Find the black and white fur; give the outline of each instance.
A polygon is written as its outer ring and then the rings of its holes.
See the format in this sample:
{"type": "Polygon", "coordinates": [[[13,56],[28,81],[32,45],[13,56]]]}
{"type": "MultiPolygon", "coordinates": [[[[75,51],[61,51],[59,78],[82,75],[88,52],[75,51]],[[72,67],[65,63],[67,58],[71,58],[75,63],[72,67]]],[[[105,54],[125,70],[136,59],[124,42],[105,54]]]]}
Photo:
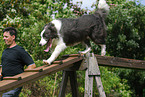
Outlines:
{"type": "Polygon", "coordinates": [[[105,0],[100,0],[99,2],[97,11],[94,14],[90,15],[84,15],[76,19],[65,19],[67,18],[61,19],[57,19],[52,21],[44,27],[43,31],[41,33],[41,40],[39,44],[43,46],[44,45],[48,43],[48,48],[46,51],[49,49],[51,44],[56,46],[52,54],[49,59],[45,60],[42,61],[47,64],[51,64],[59,55],[62,51],[68,47],[66,46],[73,46],[79,43],[85,43],[86,45],[86,50],[81,52],[81,53],[85,54],[91,50],[90,40],[91,40],[96,44],[101,45],[101,55],[105,55],[106,53],[106,47],[105,43],[106,33],[106,27],[105,22],[104,20],[107,15],[109,11],[109,7],[105,0]]]}

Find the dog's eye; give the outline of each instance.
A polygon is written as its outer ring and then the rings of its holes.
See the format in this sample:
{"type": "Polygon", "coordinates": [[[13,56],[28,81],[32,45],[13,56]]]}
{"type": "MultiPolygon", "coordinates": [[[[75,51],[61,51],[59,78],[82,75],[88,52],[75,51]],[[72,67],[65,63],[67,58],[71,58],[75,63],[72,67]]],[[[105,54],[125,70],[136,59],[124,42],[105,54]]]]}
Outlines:
{"type": "Polygon", "coordinates": [[[48,37],[48,34],[44,33],[46,34],[43,34],[43,37],[48,37]]]}
{"type": "Polygon", "coordinates": [[[50,34],[47,30],[47,32],[42,35],[44,36],[42,37],[47,38],[51,35],[50,34]]]}

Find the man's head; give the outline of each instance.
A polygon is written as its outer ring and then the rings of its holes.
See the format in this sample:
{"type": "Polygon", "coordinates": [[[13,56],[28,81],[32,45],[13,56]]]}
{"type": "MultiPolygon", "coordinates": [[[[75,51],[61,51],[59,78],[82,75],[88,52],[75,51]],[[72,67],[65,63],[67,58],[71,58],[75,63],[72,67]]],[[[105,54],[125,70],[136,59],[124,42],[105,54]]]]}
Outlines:
{"type": "Polygon", "coordinates": [[[8,27],[4,29],[3,32],[3,37],[5,38],[3,38],[6,44],[6,45],[10,46],[14,44],[12,43],[15,43],[16,35],[17,37],[17,32],[15,28],[11,27],[8,27]]]}

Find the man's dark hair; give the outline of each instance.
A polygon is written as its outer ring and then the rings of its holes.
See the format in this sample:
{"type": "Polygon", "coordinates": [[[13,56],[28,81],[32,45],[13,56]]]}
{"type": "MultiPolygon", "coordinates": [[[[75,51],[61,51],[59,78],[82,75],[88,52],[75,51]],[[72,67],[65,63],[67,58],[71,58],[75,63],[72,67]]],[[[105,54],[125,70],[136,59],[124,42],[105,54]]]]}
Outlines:
{"type": "Polygon", "coordinates": [[[15,35],[15,40],[17,36],[17,30],[13,27],[8,27],[4,29],[3,32],[4,33],[5,32],[9,32],[11,36],[14,35],[15,35]]]}

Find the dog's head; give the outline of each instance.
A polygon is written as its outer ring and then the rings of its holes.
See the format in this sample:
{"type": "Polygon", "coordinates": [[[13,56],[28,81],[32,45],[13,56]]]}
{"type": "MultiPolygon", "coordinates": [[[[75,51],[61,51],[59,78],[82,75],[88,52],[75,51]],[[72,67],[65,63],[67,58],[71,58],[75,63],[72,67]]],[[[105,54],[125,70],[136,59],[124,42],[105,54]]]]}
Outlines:
{"type": "Polygon", "coordinates": [[[43,51],[45,51],[48,52],[52,44],[52,39],[53,39],[58,37],[56,28],[54,24],[50,23],[48,25],[47,23],[44,27],[43,31],[41,33],[41,39],[39,45],[43,46],[43,45],[47,44],[47,49],[43,51]]]}

